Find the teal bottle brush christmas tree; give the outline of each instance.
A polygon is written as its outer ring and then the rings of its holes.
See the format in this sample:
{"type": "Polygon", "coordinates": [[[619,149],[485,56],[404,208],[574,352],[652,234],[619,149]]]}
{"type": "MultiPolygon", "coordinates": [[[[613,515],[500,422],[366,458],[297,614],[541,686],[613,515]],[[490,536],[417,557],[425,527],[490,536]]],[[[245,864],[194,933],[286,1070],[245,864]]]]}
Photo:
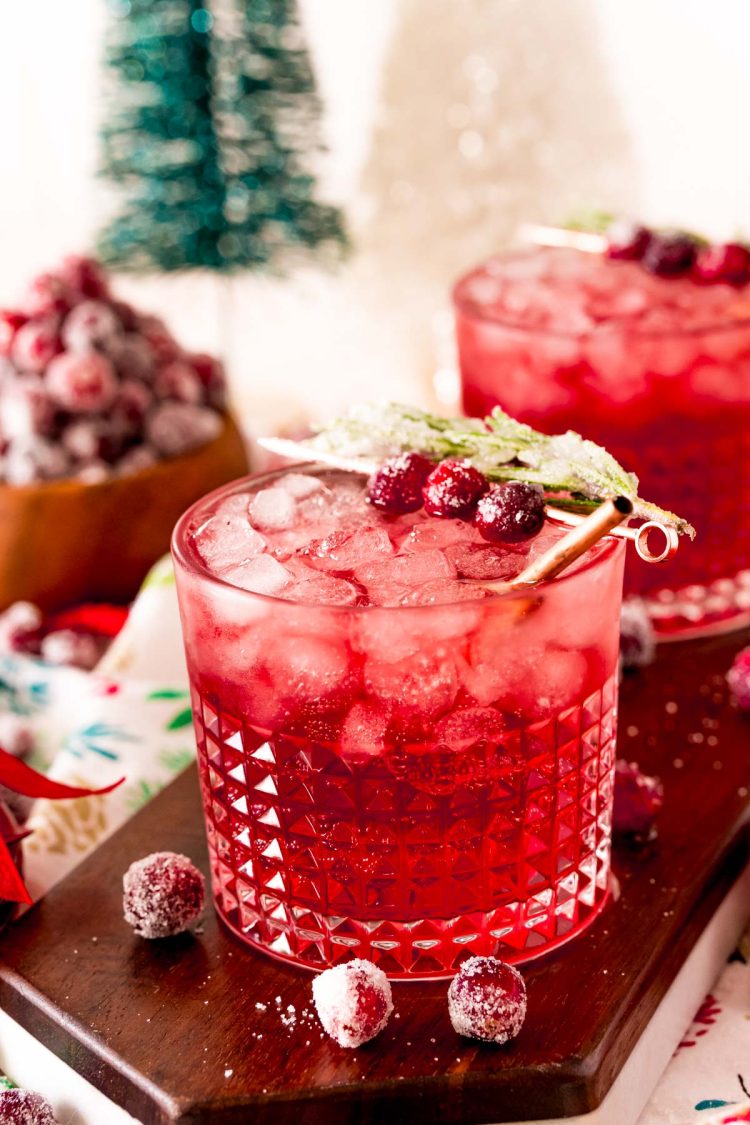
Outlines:
{"type": "Polygon", "coordinates": [[[320,109],[310,63],[299,29],[295,0],[224,0],[213,10],[195,0],[111,0],[111,24],[106,55],[109,83],[106,120],[101,132],[101,172],[116,185],[124,198],[118,215],[99,233],[98,248],[103,259],[114,267],[144,271],[204,268],[229,273],[245,269],[280,268],[301,251],[336,252],[346,244],[341,212],[316,199],[316,182],[309,164],[318,150],[317,129],[320,109]]]}

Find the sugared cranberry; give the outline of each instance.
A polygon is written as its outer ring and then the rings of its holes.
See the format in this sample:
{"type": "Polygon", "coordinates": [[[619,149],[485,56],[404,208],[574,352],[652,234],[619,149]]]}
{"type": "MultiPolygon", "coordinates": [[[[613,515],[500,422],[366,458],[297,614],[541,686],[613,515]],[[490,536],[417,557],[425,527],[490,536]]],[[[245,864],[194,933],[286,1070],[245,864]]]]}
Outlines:
{"type": "Polygon", "coordinates": [[[136,474],[150,468],[158,462],[159,458],[158,453],[150,446],[142,444],[136,446],[129,450],[121,457],[116,466],[117,473],[122,476],[127,476],[136,474]]]}
{"type": "Polygon", "coordinates": [[[39,275],[32,281],[28,289],[23,306],[24,311],[33,317],[46,316],[53,314],[65,314],[72,304],[73,296],[62,277],[58,273],[48,272],[39,275]]]}
{"type": "Polygon", "coordinates": [[[386,460],[368,482],[368,500],[375,508],[390,514],[404,514],[419,510],[423,504],[422,490],[435,465],[417,452],[407,452],[386,460]]]}
{"type": "Polygon", "coordinates": [[[697,280],[708,283],[721,282],[737,286],[745,285],[750,279],[750,250],[744,245],[737,243],[727,243],[706,246],[698,252],[693,272],[697,280]]]}
{"type": "Polygon", "coordinates": [[[22,759],[27,757],[34,750],[36,741],[33,728],[28,719],[12,712],[0,712],[0,747],[11,755],[22,759]]]}
{"type": "Polygon", "coordinates": [[[157,398],[164,399],[173,399],[180,402],[198,404],[204,400],[204,390],[203,385],[196,372],[184,362],[177,360],[166,365],[160,369],[155,379],[154,388],[157,398]]]}
{"type": "Polygon", "coordinates": [[[148,315],[143,315],[138,317],[136,329],[147,342],[160,363],[167,363],[179,357],[181,350],[164,323],[159,317],[148,315]]]}
{"type": "Polygon", "coordinates": [[[651,237],[651,231],[643,225],[636,224],[628,220],[621,219],[613,222],[606,231],[607,245],[606,253],[609,258],[617,260],[641,260],[649,244],[651,237]]]}
{"type": "Polygon", "coordinates": [[[12,344],[11,357],[19,371],[41,373],[61,350],[57,321],[53,320],[30,320],[17,331],[12,344]]]}
{"type": "Polygon", "coordinates": [[[489,488],[488,481],[481,472],[465,460],[448,459],[441,462],[430,474],[423,489],[424,508],[430,515],[447,518],[468,518],[472,515],[480,498],[489,488]]]}
{"type": "Polygon", "coordinates": [[[727,674],[727,683],[739,707],[744,710],[750,710],[750,645],[740,651],[735,657],[732,665],[727,674]]]}
{"type": "Polygon", "coordinates": [[[646,775],[641,771],[636,763],[630,763],[621,759],[616,762],[613,814],[613,833],[640,843],[654,838],[656,834],[656,820],[663,804],[663,786],[658,778],[646,775]]]}
{"type": "Polygon", "coordinates": [[[57,1119],[49,1102],[39,1094],[25,1090],[17,1089],[2,1089],[0,1093],[0,1122],[4,1125],[58,1125],[57,1119]]]}
{"type": "Polygon", "coordinates": [[[18,601],[9,606],[4,612],[0,613],[0,651],[21,652],[30,651],[36,647],[39,631],[42,625],[43,617],[40,609],[30,602],[18,601]]]}
{"type": "Polygon", "coordinates": [[[518,481],[511,481],[491,489],[479,500],[474,522],[483,538],[490,542],[517,543],[530,539],[539,533],[544,525],[545,515],[544,495],[541,487],[518,481]]]}
{"type": "Polygon", "coordinates": [[[328,969],[313,980],[312,988],[314,1004],[321,1023],[326,1033],[342,1047],[355,1048],[369,1041],[384,1029],[393,1010],[392,994],[390,984],[383,971],[368,960],[356,959],[328,969]]]}
{"type": "Polygon", "coordinates": [[[87,300],[74,307],[64,321],[61,334],[66,349],[75,352],[84,352],[92,349],[105,347],[110,339],[121,331],[121,324],[110,306],[99,301],[87,300]]]}
{"type": "Polygon", "coordinates": [[[154,400],[154,395],[147,385],[137,380],[127,378],[120,385],[114,402],[110,411],[110,416],[115,426],[126,435],[132,437],[140,433],[146,415],[154,400]]]}
{"type": "Polygon", "coordinates": [[[6,483],[18,486],[23,486],[46,480],[58,479],[67,475],[70,468],[70,462],[66,453],[60,445],[40,437],[11,439],[6,450],[4,464],[4,474],[6,483]]]}
{"type": "Polygon", "coordinates": [[[226,376],[223,364],[220,360],[205,353],[190,353],[185,355],[185,360],[195,371],[204,386],[208,403],[217,409],[224,410],[226,403],[226,376]]]}
{"type": "Polygon", "coordinates": [[[213,410],[186,403],[164,402],[154,409],[147,420],[146,430],[148,441],[162,456],[175,456],[210,441],[217,436],[221,428],[221,419],[213,410]]]}
{"type": "Polygon", "coordinates": [[[698,244],[691,235],[681,232],[657,232],[652,235],[646,248],[642,259],[644,267],[652,273],[664,277],[674,277],[684,275],[691,270],[696,259],[698,244]]]}
{"type": "Polygon", "coordinates": [[[60,629],[46,634],[41,642],[41,658],[51,664],[80,668],[87,671],[94,668],[103,654],[105,646],[104,642],[92,634],[69,629],[60,629]]]}
{"type": "Polygon", "coordinates": [[[459,1035],[497,1044],[504,1044],[518,1035],[526,1016],[527,1001],[525,984],[522,976],[516,969],[496,958],[475,956],[463,962],[457,974],[451,982],[448,993],[449,1014],[453,1028],[459,1035]]]}
{"type": "Polygon", "coordinates": [[[74,353],[66,352],[56,357],[47,368],[46,381],[50,394],[60,407],[73,413],[86,413],[106,410],[113,402],[117,389],[117,380],[111,362],[97,352],[74,353]]]}
{"type": "Polygon", "coordinates": [[[111,420],[100,418],[82,418],[73,421],[66,426],[62,432],[60,440],[67,453],[77,462],[86,463],[97,461],[112,463],[122,453],[124,444],[119,427],[111,420]]]}
{"type": "Polygon", "coordinates": [[[78,297],[100,301],[108,298],[109,292],[106,274],[98,262],[94,259],[89,257],[76,255],[69,255],[63,259],[59,272],[60,276],[69,289],[78,297]]]}
{"type": "Polygon", "coordinates": [[[0,388],[0,431],[6,439],[26,438],[48,435],[52,430],[55,418],[55,411],[43,381],[38,375],[23,375],[7,379],[0,388]]]}
{"type": "Polygon", "coordinates": [[[136,333],[129,332],[116,336],[109,340],[106,347],[106,354],[123,378],[132,378],[144,381],[150,381],[154,371],[154,353],[148,342],[136,333]]]}
{"type": "Polygon", "coordinates": [[[11,352],[13,341],[18,330],[27,322],[28,318],[25,314],[11,310],[0,310],[0,356],[9,356],[11,352]]]}
{"type": "Polygon", "coordinates": [[[656,645],[654,628],[644,602],[637,598],[630,598],[622,604],[620,619],[620,660],[623,668],[628,669],[643,667],[651,663],[654,658],[656,645]]]}
{"type": "Polygon", "coordinates": [[[198,921],[204,909],[205,893],[205,878],[187,856],[170,852],[158,852],[132,863],[123,879],[124,896],[123,905],[125,919],[141,937],[155,939],[176,935],[185,931],[198,921]]]}

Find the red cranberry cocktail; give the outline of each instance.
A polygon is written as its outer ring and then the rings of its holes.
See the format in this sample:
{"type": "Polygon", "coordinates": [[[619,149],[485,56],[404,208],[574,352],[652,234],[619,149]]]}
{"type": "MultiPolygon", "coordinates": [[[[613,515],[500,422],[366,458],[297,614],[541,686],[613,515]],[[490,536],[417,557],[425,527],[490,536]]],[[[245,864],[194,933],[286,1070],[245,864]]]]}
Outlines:
{"type": "MultiPolygon", "coordinates": [[[[450,476],[444,462],[426,510],[387,514],[390,482],[368,500],[365,477],[333,469],[293,469],[235,483],[192,506],[175,530],[174,549],[216,905],[224,922],[246,943],[314,970],[356,957],[368,958],[395,978],[450,976],[469,953],[522,962],[574,937],[596,916],[607,898],[615,742],[619,616],[624,548],[622,540],[603,538],[558,578],[518,592],[496,593],[487,584],[513,577],[566,531],[548,518],[536,536],[509,543],[488,542],[472,522],[430,515],[448,495],[466,498],[474,484],[467,474],[450,476]]],[[[514,500],[513,521],[535,521],[533,510],[514,500]]],[[[492,504],[484,505],[484,519],[494,520],[492,504]]]]}
{"type": "Polygon", "coordinates": [[[471,414],[485,414],[496,404],[548,434],[574,428],[606,447],[628,469],[636,469],[642,486],[656,501],[678,509],[698,530],[698,546],[661,567],[650,567],[633,558],[626,569],[626,592],[644,594],[660,633],[733,626],[750,612],[750,294],[738,283],[749,278],[747,251],[735,246],[733,254],[744,262],[742,277],[732,269],[731,249],[706,251],[702,273],[689,263],[691,248],[675,239],[663,244],[665,259],[621,260],[571,249],[537,248],[491,260],[459,281],[454,293],[464,409],[471,414]]]}

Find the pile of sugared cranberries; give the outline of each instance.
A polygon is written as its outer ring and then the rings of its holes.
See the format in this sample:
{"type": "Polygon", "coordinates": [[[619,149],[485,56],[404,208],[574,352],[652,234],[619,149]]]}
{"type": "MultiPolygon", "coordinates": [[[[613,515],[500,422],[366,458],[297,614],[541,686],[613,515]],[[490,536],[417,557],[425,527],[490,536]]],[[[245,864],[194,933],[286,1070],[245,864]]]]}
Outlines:
{"type": "Polygon", "coordinates": [[[540,487],[515,480],[492,488],[482,473],[467,460],[447,459],[435,464],[417,452],[408,452],[385,461],[369,480],[368,487],[368,501],[384,514],[399,515],[416,511],[424,506],[427,513],[435,517],[473,521],[483,538],[492,543],[517,543],[531,538],[541,531],[545,518],[544,495],[540,487]]]}
{"type": "Polygon", "coordinates": [[[357,1048],[372,1039],[384,1029],[393,1010],[391,985],[383,971],[367,959],[356,959],[326,970],[314,979],[312,985],[313,999],[318,1016],[325,1032],[343,1048],[357,1048]]]}
{"type": "Polygon", "coordinates": [[[115,475],[127,475],[208,442],[219,433],[225,402],[225,380],[221,364],[210,356],[182,350],[159,318],[144,314],[113,297],[100,264],[89,258],[67,257],[57,270],[37,276],[19,310],[0,310],[0,480],[13,486],[72,476],[93,483],[115,475]]]}
{"type": "Polygon", "coordinates": [[[611,259],[638,261],[651,273],[666,278],[689,277],[698,283],[704,284],[723,283],[738,287],[746,285],[750,280],[750,248],[738,242],[706,244],[689,233],[681,231],[653,231],[641,225],[617,219],[606,231],[607,246],[606,253],[611,259]]]}
{"type": "Polygon", "coordinates": [[[616,836],[637,844],[641,844],[654,839],[657,833],[656,823],[663,804],[664,792],[662,783],[658,778],[645,774],[636,763],[621,759],[616,762],[613,811],[613,832],[616,836]]]}
{"type": "Polygon", "coordinates": [[[39,1094],[21,1089],[2,1089],[0,1093],[0,1122],[4,1125],[57,1125],[57,1119],[49,1102],[39,1094]]]}
{"type": "Polygon", "coordinates": [[[158,852],[132,863],[123,879],[123,910],[125,919],[140,936],[149,939],[158,939],[177,935],[191,928],[202,917],[205,901],[205,878],[187,856],[170,852],[158,852]]]}
{"type": "Polygon", "coordinates": [[[453,1028],[460,1036],[503,1045],[517,1036],[525,1020],[527,1005],[526,987],[522,976],[515,968],[494,957],[473,956],[464,961],[449,987],[448,996],[449,1014],[453,1028]]]}

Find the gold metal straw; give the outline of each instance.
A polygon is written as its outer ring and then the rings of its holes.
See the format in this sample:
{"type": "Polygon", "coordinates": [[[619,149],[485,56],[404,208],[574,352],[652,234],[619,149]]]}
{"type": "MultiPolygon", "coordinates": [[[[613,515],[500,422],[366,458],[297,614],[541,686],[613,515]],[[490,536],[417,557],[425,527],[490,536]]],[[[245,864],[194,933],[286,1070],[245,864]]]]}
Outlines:
{"type": "Polygon", "coordinates": [[[534,561],[512,580],[501,583],[485,583],[488,589],[498,592],[507,592],[532,586],[543,580],[556,577],[595,543],[618,526],[633,513],[633,503],[623,495],[606,501],[542,555],[534,561]]]}

